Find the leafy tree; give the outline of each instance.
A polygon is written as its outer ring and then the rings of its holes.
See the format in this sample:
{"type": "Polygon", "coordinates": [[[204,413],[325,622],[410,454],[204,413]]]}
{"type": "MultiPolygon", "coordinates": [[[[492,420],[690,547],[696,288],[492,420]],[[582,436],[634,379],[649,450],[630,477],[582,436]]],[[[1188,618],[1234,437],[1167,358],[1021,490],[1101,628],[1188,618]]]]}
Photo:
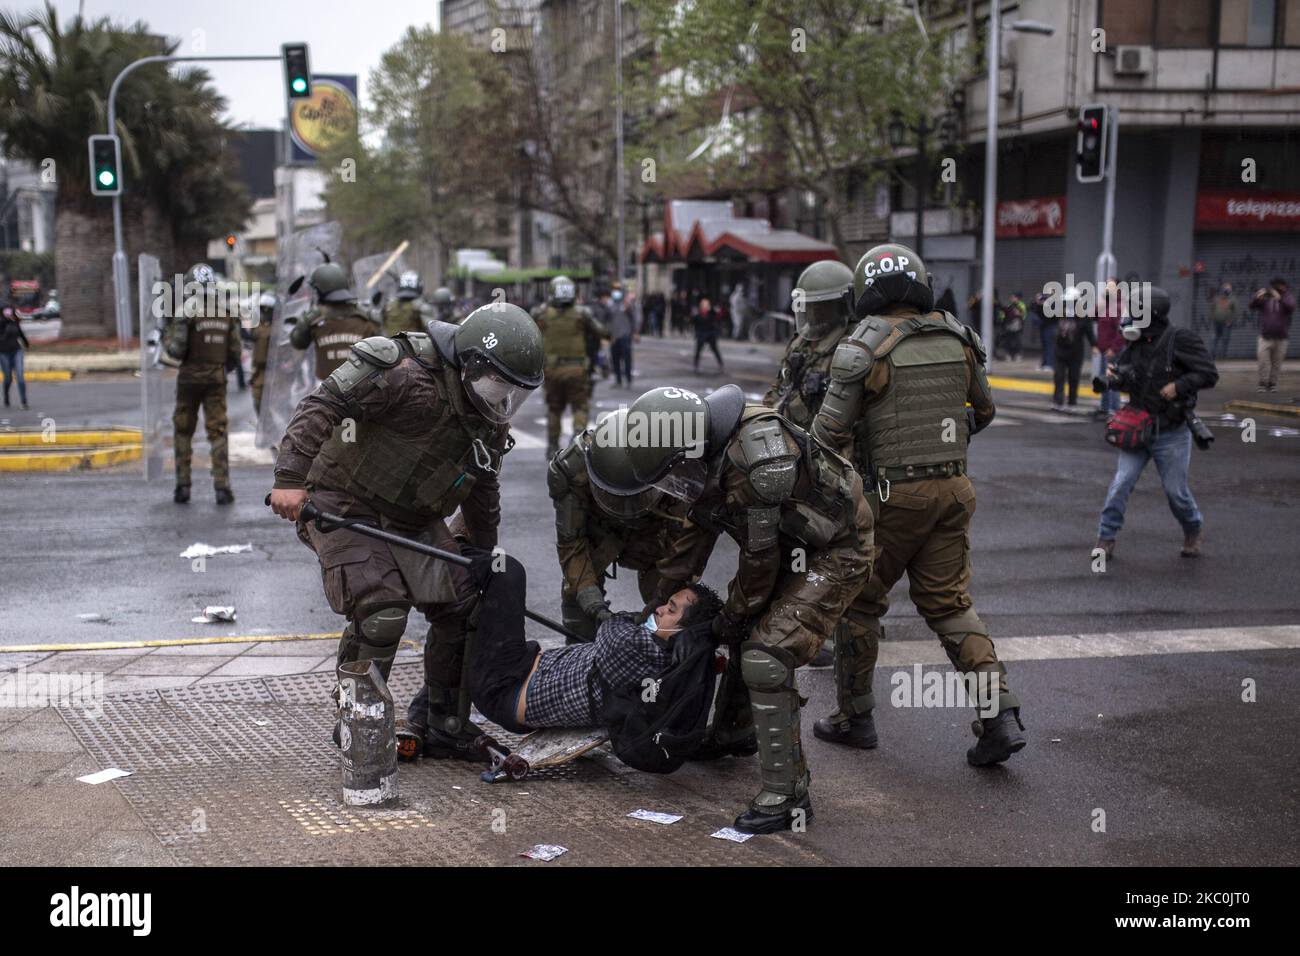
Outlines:
{"type": "MultiPolygon", "coordinates": [[[[22,15],[0,12],[0,133],[6,152],[38,164],[53,158],[57,173],[56,256],[65,315],[76,323],[112,326],[111,263],[102,250],[111,247],[112,218],[109,203],[89,193],[87,136],[107,129],[107,96],[113,79],[125,65],[144,56],[173,53],[178,46],[149,34],[143,22],[123,26],[106,18],[90,21],[79,16],[64,24],[48,2],[42,11],[22,15]]],[[[173,74],[162,64],[142,67],[126,78],[118,94],[117,134],[122,138],[124,188],[123,204],[132,251],[158,252],[166,265],[175,253],[196,254],[211,236],[240,227],[249,215],[250,199],[239,181],[232,157],[223,148],[228,129],[219,121],[226,102],[213,90],[206,70],[190,69],[173,74]]]]}
{"type": "Polygon", "coordinates": [[[666,189],[743,193],[791,186],[815,194],[835,244],[845,257],[846,178],[852,174],[867,185],[885,179],[893,153],[886,130],[895,117],[913,126],[923,115],[933,123],[963,66],[962,56],[950,53],[949,37],[932,25],[923,25],[911,6],[894,0],[766,0],[709,0],[683,4],[673,0],[641,0],[641,25],[655,45],[656,54],[633,87],[641,112],[658,118],[646,135],[666,189]],[[709,147],[696,151],[708,137],[709,147]]]}

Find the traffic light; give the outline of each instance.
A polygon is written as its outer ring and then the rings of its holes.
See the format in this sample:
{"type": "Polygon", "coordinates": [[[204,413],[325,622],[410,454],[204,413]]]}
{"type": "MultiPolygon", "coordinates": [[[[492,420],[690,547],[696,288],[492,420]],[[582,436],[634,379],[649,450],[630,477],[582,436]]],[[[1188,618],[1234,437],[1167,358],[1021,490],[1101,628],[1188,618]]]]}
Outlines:
{"type": "Polygon", "coordinates": [[[282,49],[287,95],[289,99],[307,98],[311,96],[311,76],[309,64],[308,45],[304,43],[283,44],[282,49]]]}
{"type": "Polygon", "coordinates": [[[225,238],[225,243],[229,254],[233,254],[236,250],[237,242],[237,235],[233,234],[227,234],[225,238]]]}
{"type": "Polygon", "coordinates": [[[1093,104],[1084,107],[1080,113],[1076,151],[1076,175],[1079,182],[1084,183],[1098,182],[1105,178],[1107,169],[1108,109],[1105,105],[1093,104]]]}
{"type": "Polygon", "coordinates": [[[98,196],[118,196],[122,193],[120,167],[120,141],[116,135],[106,134],[97,134],[89,137],[88,143],[92,194],[98,196]]]}

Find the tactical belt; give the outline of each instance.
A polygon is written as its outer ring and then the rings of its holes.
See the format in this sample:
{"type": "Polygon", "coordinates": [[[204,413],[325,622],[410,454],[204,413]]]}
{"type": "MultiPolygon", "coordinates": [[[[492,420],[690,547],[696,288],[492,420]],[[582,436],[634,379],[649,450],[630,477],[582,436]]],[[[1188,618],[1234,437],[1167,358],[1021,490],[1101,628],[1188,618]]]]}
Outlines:
{"type": "Polygon", "coordinates": [[[550,360],[550,365],[555,366],[582,365],[586,364],[587,360],[584,356],[580,358],[555,358],[550,360]]]}
{"type": "Polygon", "coordinates": [[[937,464],[898,466],[878,466],[875,470],[875,476],[878,483],[882,482],[897,483],[933,478],[943,478],[961,476],[966,470],[964,462],[953,461],[937,464]]]}

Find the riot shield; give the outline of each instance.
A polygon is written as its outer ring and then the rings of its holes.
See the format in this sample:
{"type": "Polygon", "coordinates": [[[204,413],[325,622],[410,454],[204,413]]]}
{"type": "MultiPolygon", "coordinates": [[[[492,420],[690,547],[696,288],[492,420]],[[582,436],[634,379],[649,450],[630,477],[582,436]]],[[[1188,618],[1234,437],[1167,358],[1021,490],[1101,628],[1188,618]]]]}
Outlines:
{"type": "Polygon", "coordinates": [[[162,280],[160,261],[155,255],[140,254],[138,258],[138,302],[142,407],[143,475],[147,483],[163,477],[167,440],[167,397],[162,354],[163,331],[170,313],[170,293],[156,297],[153,287],[162,280]]]}
{"type": "Polygon", "coordinates": [[[372,311],[376,320],[380,320],[380,311],[383,305],[395,295],[398,285],[398,277],[409,268],[405,255],[406,242],[396,249],[361,258],[353,263],[353,288],[362,307],[372,311]],[[375,293],[380,295],[379,302],[375,302],[375,293]]]}
{"type": "Polygon", "coordinates": [[[326,222],[297,231],[284,242],[278,258],[276,284],[277,297],[268,349],[265,383],[255,439],[256,447],[268,448],[278,444],[298,403],[318,386],[311,350],[295,350],[289,340],[292,324],[312,306],[312,292],[306,281],[312,270],[327,259],[336,260],[341,242],[341,225],[336,222],[326,222]],[[291,295],[290,288],[300,276],[302,281],[291,295]]]}

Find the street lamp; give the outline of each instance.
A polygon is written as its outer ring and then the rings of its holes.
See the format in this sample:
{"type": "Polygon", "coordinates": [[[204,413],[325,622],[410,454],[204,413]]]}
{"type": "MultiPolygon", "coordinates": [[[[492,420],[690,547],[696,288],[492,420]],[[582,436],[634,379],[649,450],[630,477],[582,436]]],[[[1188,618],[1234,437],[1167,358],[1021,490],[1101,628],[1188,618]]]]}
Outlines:
{"type": "Polygon", "coordinates": [[[1027,20],[1012,21],[1004,26],[1000,23],[1000,0],[991,0],[990,9],[987,54],[988,60],[984,214],[983,221],[983,275],[981,298],[981,334],[986,348],[986,365],[990,366],[994,349],[993,304],[995,221],[996,215],[997,145],[1000,51],[1000,36],[1003,29],[1015,32],[1049,36],[1054,33],[1054,27],[1041,21],[1027,20]]]}

